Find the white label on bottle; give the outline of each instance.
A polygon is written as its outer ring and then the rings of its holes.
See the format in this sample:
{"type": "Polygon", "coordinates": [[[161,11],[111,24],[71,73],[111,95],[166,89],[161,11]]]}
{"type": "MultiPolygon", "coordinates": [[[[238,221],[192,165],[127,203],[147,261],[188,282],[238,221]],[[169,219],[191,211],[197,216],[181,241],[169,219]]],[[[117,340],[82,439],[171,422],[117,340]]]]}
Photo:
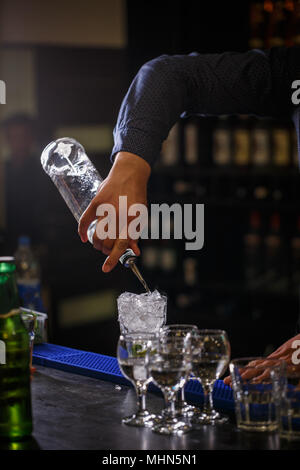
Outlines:
{"type": "Polygon", "coordinates": [[[6,345],[4,341],[0,340],[0,365],[5,365],[6,363],[6,345]]]}
{"type": "Polygon", "coordinates": [[[252,157],[253,159],[253,163],[256,165],[265,165],[269,163],[269,143],[268,134],[267,130],[261,129],[255,129],[252,134],[253,140],[253,153],[252,157]]]}
{"type": "Polygon", "coordinates": [[[179,158],[179,125],[175,124],[170,131],[168,136],[167,138],[164,142],[162,146],[162,160],[163,164],[167,166],[172,165],[178,162],[179,158]]]}
{"type": "Polygon", "coordinates": [[[222,129],[217,129],[214,131],[213,142],[213,157],[216,164],[221,165],[225,165],[230,163],[231,156],[230,141],[230,134],[228,130],[222,129]]]}
{"type": "Polygon", "coordinates": [[[197,163],[198,159],[198,129],[196,124],[192,123],[188,123],[185,127],[184,132],[185,137],[184,141],[185,147],[184,145],[185,151],[185,161],[189,164],[191,165],[197,163]]]}
{"type": "Polygon", "coordinates": [[[281,128],[283,129],[274,129],[273,133],[274,155],[274,161],[275,165],[284,166],[289,164],[289,133],[287,129],[281,128]]]}

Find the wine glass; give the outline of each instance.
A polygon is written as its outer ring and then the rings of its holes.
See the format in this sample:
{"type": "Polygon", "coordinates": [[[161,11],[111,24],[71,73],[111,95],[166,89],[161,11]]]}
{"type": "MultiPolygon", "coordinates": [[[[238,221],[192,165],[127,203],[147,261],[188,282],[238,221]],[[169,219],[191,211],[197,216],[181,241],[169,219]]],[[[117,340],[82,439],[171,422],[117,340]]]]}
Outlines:
{"type": "Polygon", "coordinates": [[[227,421],[228,417],[223,417],[214,409],[213,402],[213,388],[215,381],[223,375],[228,366],[230,358],[230,344],[225,330],[206,329],[200,330],[192,336],[192,369],[196,379],[201,382],[204,394],[204,404],[202,412],[195,411],[192,420],[192,424],[213,424],[219,422],[223,423],[227,421]]]}
{"type": "MultiPolygon", "coordinates": [[[[198,331],[198,327],[196,325],[188,324],[172,324],[170,325],[166,325],[161,328],[160,334],[166,334],[177,336],[184,336],[188,334],[192,334],[198,331]]],[[[176,412],[178,416],[192,416],[195,410],[194,406],[188,404],[185,400],[184,385],[179,391],[177,396],[176,405],[176,412]]]]}
{"type": "Polygon", "coordinates": [[[121,335],[118,342],[117,353],[118,363],[123,374],[134,386],[136,391],[138,408],[135,414],[122,419],[123,423],[131,426],[146,427],[152,426],[155,415],[151,414],[146,408],[146,396],[148,385],[151,381],[151,377],[148,369],[146,365],[147,353],[152,351],[156,347],[157,335],[158,334],[141,332],[142,333],[133,333],[121,335]]]}
{"type": "Polygon", "coordinates": [[[172,435],[173,434],[182,434],[190,431],[192,427],[188,420],[180,419],[177,415],[175,406],[177,393],[184,385],[188,378],[191,372],[191,342],[190,335],[180,336],[169,335],[163,333],[159,335],[157,351],[153,354],[149,356],[149,370],[153,381],[163,392],[166,407],[161,416],[156,418],[155,423],[152,428],[152,431],[162,434],[172,435]]]}

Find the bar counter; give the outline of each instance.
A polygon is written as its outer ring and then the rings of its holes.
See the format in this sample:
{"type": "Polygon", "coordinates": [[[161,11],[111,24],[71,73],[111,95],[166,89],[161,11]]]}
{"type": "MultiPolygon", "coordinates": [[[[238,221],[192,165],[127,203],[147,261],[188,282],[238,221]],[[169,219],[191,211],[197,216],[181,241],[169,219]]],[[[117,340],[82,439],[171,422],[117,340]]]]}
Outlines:
{"type": "MultiPolygon", "coordinates": [[[[114,383],[38,365],[32,383],[32,397],[34,424],[33,447],[45,450],[175,450],[259,450],[300,449],[300,443],[288,443],[279,439],[278,433],[270,434],[247,433],[238,431],[235,426],[234,417],[230,417],[229,423],[215,426],[203,426],[182,436],[164,436],[155,434],[150,429],[129,427],[121,423],[121,418],[134,412],[136,405],[136,397],[134,389],[126,385],[118,385],[114,383]]],[[[163,406],[163,398],[155,393],[148,393],[147,398],[148,408],[154,412],[159,412],[163,406]]]]}

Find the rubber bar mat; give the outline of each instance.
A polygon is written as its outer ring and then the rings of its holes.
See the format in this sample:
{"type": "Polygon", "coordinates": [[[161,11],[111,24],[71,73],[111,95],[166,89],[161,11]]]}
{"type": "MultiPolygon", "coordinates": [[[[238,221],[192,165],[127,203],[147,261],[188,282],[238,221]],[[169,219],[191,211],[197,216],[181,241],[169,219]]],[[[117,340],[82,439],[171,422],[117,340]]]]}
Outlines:
{"type": "MultiPolygon", "coordinates": [[[[84,351],[47,343],[34,345],[33,356],[33,363],[36,364],[82,375],[112,382],[117,384],[132,385],[122,374],[119,368],[117,359],[113,357],[91,352],[84,351]]],[[[222,380],[217,380],[214,387],[213,395],[215,408],[226,411],[234,411],[234,405],[232,389],[224,384],[222,380]]],[[[185,396],[188,403],[198,405],[203,403],[203,394],[201,384],[195,380],[189,380],[185,387],[185,396]]],[[[157,393],[161,393],[159,389],[151,382],[148,390],[157,393]]]]}

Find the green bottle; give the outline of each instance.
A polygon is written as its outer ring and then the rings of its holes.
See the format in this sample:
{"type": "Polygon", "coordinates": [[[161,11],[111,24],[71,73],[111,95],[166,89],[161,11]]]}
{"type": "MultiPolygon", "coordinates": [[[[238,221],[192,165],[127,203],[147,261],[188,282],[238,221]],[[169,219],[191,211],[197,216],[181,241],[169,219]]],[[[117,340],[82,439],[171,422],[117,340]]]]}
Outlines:
{"type": "Polygon", "coordinates": [[[30,368],[29,370],[30,357],[29,340],[28,333],[23,323],[18,309],[19,305],[19,299],[15,274],[16,268],[13,257],[0,258],[0,438],[6,438],[14,440],[18,440],[31,435],[32,431],[31,397],[30,376],[30,368]]]}

